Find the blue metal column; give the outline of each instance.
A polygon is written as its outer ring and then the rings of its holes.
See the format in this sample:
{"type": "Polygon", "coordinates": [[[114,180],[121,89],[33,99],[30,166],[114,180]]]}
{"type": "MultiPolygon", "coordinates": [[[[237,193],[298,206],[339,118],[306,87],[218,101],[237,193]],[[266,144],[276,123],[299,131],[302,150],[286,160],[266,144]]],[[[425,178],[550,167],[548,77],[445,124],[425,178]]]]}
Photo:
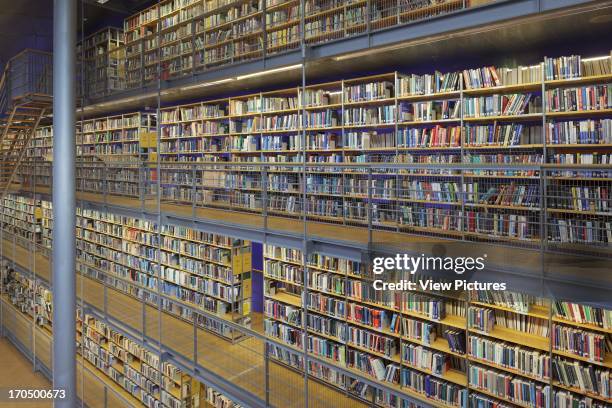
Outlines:
{"type": "Polygon", "coordinates": [[[54,0],[54,7],[53,102],[53,132],[54,136],[52,197],[54,222],[53,237],[52,275],[54,340],[53,345],[53,388],[65,390],[65,399],[55,401],[54,406],[58,408],[73,408],[77,406],[76,387],[76,362],[75,327],[76,323],[75,240],[75,117],[76,104],[75,93],[76,63],[76,0],[54,0]]]}

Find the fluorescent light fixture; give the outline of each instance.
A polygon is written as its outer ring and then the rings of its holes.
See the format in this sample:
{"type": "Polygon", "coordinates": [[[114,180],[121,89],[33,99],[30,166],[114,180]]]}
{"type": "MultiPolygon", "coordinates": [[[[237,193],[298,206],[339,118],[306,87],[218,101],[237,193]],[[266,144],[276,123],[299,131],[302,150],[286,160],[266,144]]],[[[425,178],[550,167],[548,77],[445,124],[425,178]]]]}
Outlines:
{"type": "Polygon", "coordinates": [[[261,76],[262,76],[274,73],[282,72],[292,70],[294,70],[302,67],[302,64],[296,64],[294,65],[293,65],[282,67],[254,73],[239,76],[235,79],[240,80],[261,76]]]}
{"type": "Polygon", "coordinates": [[[332,95],[338,95],[342,94],[342,91],[333,91],[335,92],[330,92],[327,94],[332,95]]]}
{"type": "Polygon", "coordinates": [[[108,2],[110,0],[97,0],[97,3],[102,4],[104,4],[108,2]]]}
{"type": "MultiPolygon", "coordinates": [[[[383,52],[396,50],[410,46],[414,45],[414,43],[409,43],[407,44],[399,44],[383,47],[378,48],[374,48],[362,51],[352,53],[333,57],[333,61],[342,61],[356,58],[364,56],[372,55],[377,54],[383,52]]],[[[423,41],[423,43],[430,42],[434,42],[432,41],[423,41]]]]}
{"type": "Polygon", "coordinates": [[[610,58],[611,57],[607,55],[605,56],[596,57],[588,58],[582,58],[582,61],[590,62],[593,61],[602,60],[610,58]]]}
{"type": "Polygon", "coordinates": [[[217,85],[233,81],[236,79],[234,78],[227,78],[220,80],[207,82],[194,85],[187,86],[185,87],[181,87],[180,90],[182,91],[199,88],[217,85]]]}

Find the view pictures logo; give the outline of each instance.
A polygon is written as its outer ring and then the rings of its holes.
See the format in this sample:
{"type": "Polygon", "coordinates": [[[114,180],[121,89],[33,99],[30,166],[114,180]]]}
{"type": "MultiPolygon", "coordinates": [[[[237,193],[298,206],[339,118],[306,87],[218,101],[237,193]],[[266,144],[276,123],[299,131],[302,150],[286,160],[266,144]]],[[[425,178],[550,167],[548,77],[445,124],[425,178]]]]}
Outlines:
{"type": "Polygon", "coordinates": [[[421,254],[421,256],[411,256],[407,254],[396,254],[395,257],[379,257],[373,258],[373,272],[376,274],[381,274],[388,271],[404,271],[413,274],[424,271],[452,271],[460,275],[468,271],[480,271],[484,269],[485,265],[486,253],[481,257],[450,257],[428,256],[421,254]]]}

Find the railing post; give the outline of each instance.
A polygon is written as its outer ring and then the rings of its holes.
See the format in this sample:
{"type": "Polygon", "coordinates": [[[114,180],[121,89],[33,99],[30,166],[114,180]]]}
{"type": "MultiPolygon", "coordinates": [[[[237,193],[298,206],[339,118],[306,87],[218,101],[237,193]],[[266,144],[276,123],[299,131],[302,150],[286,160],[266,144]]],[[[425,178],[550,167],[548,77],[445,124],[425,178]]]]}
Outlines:
{"type": "Polygon", "coordinates": [[[372,191],[372,179],[373,181],[372,172],[372,167],[368,167],[367,191],[367,212],[368,234],[368,242],[372,242],[372,229],[373,225],[372,208],[372,200],[373,196],[372,191]]]}
{"type": "Polygon", "coordinates": [[[265,340],[263,343],[264,349],[264,365],[265,393],[265,406],[270,408],[270,389],[269,366],[269,349],[268,344],[265,340]]]}
{"type": "Polygon", "coordinates": [[[264,231],[267,231],[268,221],[268,196],[267,167],[263,165],[261,173],[261,177],[262,203],[262,213],[264,220],[263,219],[264,225],[264,231]]]}

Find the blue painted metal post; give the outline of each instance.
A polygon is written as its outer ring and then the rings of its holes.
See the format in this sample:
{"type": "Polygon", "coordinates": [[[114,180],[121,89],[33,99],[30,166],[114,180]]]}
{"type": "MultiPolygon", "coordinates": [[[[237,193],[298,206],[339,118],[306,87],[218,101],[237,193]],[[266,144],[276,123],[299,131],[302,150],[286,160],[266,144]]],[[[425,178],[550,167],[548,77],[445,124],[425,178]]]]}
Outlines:
{"type": "Polygon", "coordinates": [[[54,146],[52,195],[54,224],[53,233],[53,252],[52,273],[54,341],[53,346],[53,388],[65,390],[65,399],[55,401],[54,408],[73,408],[77,406],[76,383],[76,362],[75,327],[76,323],[75,262],[75,114],[76,107],[75,90],[76,66],[76,0],[54,0],[54,29],[53,84],[54,93],[53,106],[53,122],[54,146]]]}

